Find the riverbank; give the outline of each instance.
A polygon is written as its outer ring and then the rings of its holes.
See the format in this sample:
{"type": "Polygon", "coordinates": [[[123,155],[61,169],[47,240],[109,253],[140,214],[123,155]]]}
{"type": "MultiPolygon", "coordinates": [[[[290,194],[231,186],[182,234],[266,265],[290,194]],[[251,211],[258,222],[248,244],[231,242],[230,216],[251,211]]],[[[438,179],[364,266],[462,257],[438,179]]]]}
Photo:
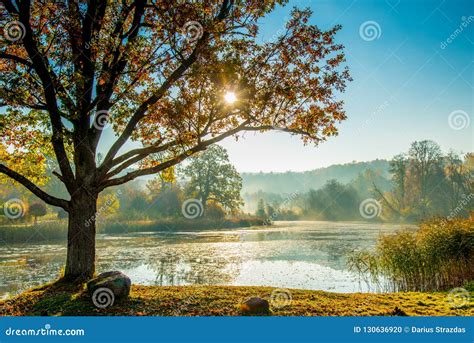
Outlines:
{"type": "MultiPolygon", "coordinates": [[[[112,219],[106,221],[102,221],[97,224],[97,232],[100,234],[121,234],[143,232],[172,232],[177,230],[184,231],[192,231],[227,228],[239,228],[255,226],[261,226],[265,224],[263,219],[251,217],[245,217],[243,218],[213,219],[203,218],[192,219],[180,218],[173,218],[149,221],[120,221],[112,219]]],[[[4,225],[0,226],[0,243],[22,243],[27,242],[32,243],[50,241],[66,241],[67,235],[67,220],[55,221],[41,222],[36,225],[4,225]]]]}
{"type": "Polygon", "coordinates": [[[304,290],[284,290],[268,287],[206,286],[147,286],[133,285],[128,299],[118,301],[112,306],[105,309],[96,308],[84,291],[84,285],[72,285],[56,283],[32,289],[9,299],[0,302],[0,316],[119,316],[239,316],[243,314],[240,304],[249,298],[257,296],[269,300],[271,305],[276,293],[279,306],[271,306],[271,312],[266,315],[281,316],[398,316],[402,315],[415,316],[474,316],[474,292],[470,292],[470,302],[461,307],[454,307],[446,292],[421,293],[417,292],[408,292],[377,294],[373,293],[355,293],[351,294],[304,290]],[[282,301],[278,294],[287,294],[282,301]]]}

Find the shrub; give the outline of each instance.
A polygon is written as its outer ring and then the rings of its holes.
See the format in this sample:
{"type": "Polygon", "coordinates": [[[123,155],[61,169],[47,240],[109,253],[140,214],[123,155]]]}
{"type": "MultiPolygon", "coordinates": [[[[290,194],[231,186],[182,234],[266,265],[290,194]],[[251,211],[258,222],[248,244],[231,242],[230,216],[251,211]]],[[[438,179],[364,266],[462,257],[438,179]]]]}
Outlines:
{"type": "Polygon", "coordinates": [[[34,223],[37,224],[37,218],[40,217],[44,216],[47,214],[47,210],[45,204],[40,202],[35,202],[37,203],[32,203],[29,207],[28,211],[28,215],[32,216],[34,219],[34,223]]]}
{"type": "Polygon", "coordinates": [[[226,214],[224,209],[218,203],[214,202],[211,202],[207,204],[207,205],[205,213],[205,216],[212,219],[222,219],[224,218],[226,214]]]}

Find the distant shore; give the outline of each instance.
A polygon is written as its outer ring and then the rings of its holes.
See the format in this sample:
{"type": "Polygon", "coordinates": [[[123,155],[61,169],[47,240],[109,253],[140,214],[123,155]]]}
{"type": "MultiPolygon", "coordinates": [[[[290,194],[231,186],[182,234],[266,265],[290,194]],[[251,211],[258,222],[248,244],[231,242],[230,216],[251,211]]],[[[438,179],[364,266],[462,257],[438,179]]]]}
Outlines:
{"type": "MultiPolygon", "coordinates": [[[[203,230],[224,228],[239,228],[265,225],[265,220],[259,218],[249,217],[247,218],[233,218],[217,219],[199,218],[195,219],[175,218],[156,220],[130,221],[123,221],[111,219],[106,221],[102,221],[97,224],[97,228],[98,234],[121,234],[141,232],[154,232],[171,233],[178,230],[189,231],[203,230]]],[[[47,241],[66,241],[67,235],[67,220],[55,221],[41,222],[36,225],[29,224],[12,226],[4,225],[0,225],[0,242],[9,243],[22,243],[26,241],[33,243],[47,241]]]]}

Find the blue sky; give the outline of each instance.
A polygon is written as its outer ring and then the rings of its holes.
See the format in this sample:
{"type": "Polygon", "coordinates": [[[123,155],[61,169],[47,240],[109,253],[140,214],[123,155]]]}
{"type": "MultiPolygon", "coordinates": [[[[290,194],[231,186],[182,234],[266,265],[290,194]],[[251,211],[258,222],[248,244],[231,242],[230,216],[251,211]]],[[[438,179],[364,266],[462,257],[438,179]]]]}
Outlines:
{"type": "Polygon", "coordinates": [[[326,30],[336,24],[344,26],[337,37],[346,47],[347,62],[354,80],[342,95],[348,119],[339,126],[340,134],[317,147],[303,145],[300,139],[280,132],[260,133],[246,133],[244,139],[238,142],[228,139],[221,144],[228,149],[231,160],[240,172],[303,170],[308,170],[335,164],[392,157],[396,154],[408,150],[410,143],[416,140],[431,139],[439,143],[444,151],[470,152],[474,150],[473,96],[474,92],[474,9],[472,1],[370,0],[294,0],[285,7],[277,9],[262,22],[261,39],[269,39],[282,27],[292,7],[310,7],[314,12],[311,22],[326,30]],[[361,25],[367,22],[375,22],[376,36],[360,34],[361,25]]]}

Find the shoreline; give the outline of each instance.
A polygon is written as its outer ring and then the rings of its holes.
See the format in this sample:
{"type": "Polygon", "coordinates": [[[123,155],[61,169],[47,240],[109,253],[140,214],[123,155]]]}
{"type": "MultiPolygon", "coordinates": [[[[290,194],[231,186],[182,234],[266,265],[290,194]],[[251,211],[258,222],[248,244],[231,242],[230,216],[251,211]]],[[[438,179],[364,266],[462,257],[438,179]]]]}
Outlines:
{"type": "Polygon", "coordinates": [[[471,301],[466,305],[457,309],[449,302],[448,292],[426,292],[368,293],[338,293],[314,290],[284,289],[262,286],[152,286],[132,285],[129,298],[117,301],[111,307],[100,309],[94,307],[82,284],[73,285],[57,282],[34,288],[0,302],[0,316],[7,316],[166,316],[242,316],[241,304],[248,298],[257,296],[269,301],[271,310],[266,316],[415,316],[474,316],[474,292],[471,292],[471,301]],[[287,294],[283,302],[274,296],[279,292],[287,294]]]}
{"type": "MultiPolygon", "coordinates": [[[[264,219],[254,218],[243,218],[213,219],[201,218],[192,220],[178,218],[180,219],[172,219],[133,221],[111,221],[107,223],[97,223],[97,234],[122,234],[144,232],[172,232],[177,230],[190,231],[210,230],[219,228],[226,229],[231,229],[246,228],[256,226],[269,226],[264,224],[264,219]]],[[[66,242],[67,234],[67,221],[55,221],[41,222],[36,225],[22,225],[14,226],[0,225],[0,245],[11,243],[22,243],[26,241],[33,243],[39,243],[47,241],[66,242]]]]}
{"type": "MultiPolygon", "coordinates": [[[[158,232],[172,232],[177,230],[190,232],[210,230],[250,228],[250,227],[269,228],[275,227],[274,222],[269,225],[265,219],[251,217],[247,218],[230,218],[221,220],[202,218],[192,220],[181,218],[176,219],[121,221],[114,221],[104,224],[100,222],[97,225],[97,234],[120,234],[135,233],[158,232]]],[[[65,242],[67,237],[67,220],[56,220],[52,221],[39,222],[36,226],[30,223],[26,224],[9,225],[5,224],[0,225],[0,245],[5,244],[23,243],[26,240],[32,243],[52,242],[65,242]]],[[[414,223],[400,222],[392,222],[348,221],[327,221],[304,219],[298,220],[280,220],[275,222],[311,222],[341,224],[398,225],[412,228],[416,228],[418,224],[414,223]]]]}

